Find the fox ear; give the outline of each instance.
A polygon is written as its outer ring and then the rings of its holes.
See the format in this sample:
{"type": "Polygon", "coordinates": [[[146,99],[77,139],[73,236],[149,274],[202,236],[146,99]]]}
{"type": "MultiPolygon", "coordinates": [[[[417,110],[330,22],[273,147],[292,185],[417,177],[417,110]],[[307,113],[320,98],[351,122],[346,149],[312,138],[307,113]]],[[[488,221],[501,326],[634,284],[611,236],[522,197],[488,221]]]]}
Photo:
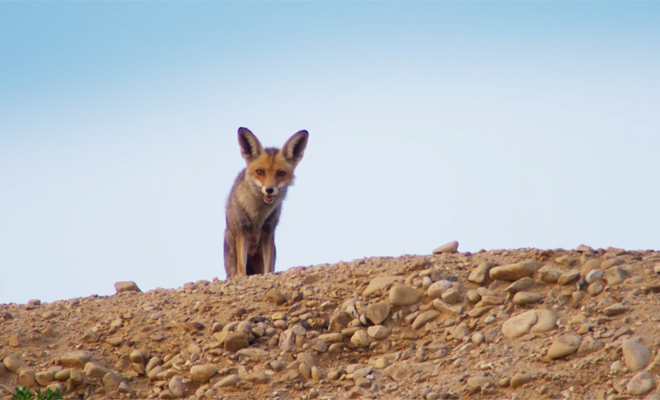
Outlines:
{"type": "Polygon", "coordinates": [[[263,152],[263,148],[260,142],[254,134],[247,128],[242,127],[238,129],[238,139],[242,157],[247,161],[255,160],[263,152]]]}
{"type": "Polygon", "coordinates": [[[285,159],[295,165],[300,162],[303,157],[305,149],[307,145],[309,133],[305,130],[301,130],[289,138],[285,143],[281,151],[285,159]]]}

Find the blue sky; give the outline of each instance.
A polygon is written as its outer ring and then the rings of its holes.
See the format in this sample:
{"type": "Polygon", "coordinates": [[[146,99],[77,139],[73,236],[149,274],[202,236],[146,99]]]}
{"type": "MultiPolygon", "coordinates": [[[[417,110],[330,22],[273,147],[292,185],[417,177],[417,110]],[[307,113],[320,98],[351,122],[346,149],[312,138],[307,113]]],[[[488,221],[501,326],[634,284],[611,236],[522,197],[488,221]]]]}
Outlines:
{"type": "Polygon", "coordinates": [[[276,270],[379,255],[426,254],[442,243],[458,239],[462,251],[504,248],[573,248],[580,244],[658,250],[660,110],[660,2],[1,2],[0,7],[0,253],[0,303],[112,294],[114,281],[135,280],[143,290],[177,286],[200,279],[224,278],[222,254],[224,203],[233,179],[243,166],[236,139],[237,127],[248,126],[266,145],[280,145],[299,129],[308,129],[311,139],[285,206],[276,237],[278,256],[276,270]]]}

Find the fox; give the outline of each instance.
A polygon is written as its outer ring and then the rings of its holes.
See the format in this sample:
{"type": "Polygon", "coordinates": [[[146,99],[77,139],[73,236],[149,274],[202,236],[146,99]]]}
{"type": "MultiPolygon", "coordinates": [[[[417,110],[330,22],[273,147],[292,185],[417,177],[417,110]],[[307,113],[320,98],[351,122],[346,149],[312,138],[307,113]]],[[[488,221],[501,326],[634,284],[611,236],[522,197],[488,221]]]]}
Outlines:
{"type": "Polygon", "coordinates": [[[239,276],[273,273],[275,268],[276,249],[274,239],[275,229],[279,221],[283,201],[289,188],[294,182],[294,170],[303,157],[307,145],[309,134],[306,130],[299,131],[290,137],[280,149],[273,147],[264,148],[258,139],[249,129],[242,127],[238,129],[238,141],[242,157],[246,163],[246,168],[240,171],[231,189],[226,205],[226,227],[224,237],[224,260],[227,279],[239,276]]]}

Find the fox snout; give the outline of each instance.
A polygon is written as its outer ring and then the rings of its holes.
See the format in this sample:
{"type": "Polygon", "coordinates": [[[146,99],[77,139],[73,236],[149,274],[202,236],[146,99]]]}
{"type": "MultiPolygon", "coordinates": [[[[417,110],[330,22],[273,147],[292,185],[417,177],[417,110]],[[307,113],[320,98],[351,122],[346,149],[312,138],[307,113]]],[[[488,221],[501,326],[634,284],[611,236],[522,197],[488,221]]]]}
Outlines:
{"type": "Polygon", "coordinates": [[[264,201],[269,204],[273,202],[278,193],[278,188],[276,187],[262,187],[262,193],[264,197],[264,201]]]}

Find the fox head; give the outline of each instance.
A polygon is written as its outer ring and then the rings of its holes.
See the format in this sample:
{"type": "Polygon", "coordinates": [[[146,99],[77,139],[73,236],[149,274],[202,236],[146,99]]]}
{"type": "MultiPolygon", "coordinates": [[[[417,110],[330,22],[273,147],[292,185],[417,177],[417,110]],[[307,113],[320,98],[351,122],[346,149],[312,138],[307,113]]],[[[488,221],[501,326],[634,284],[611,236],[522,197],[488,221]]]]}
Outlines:
{"type": "Polygon", "coordinates": [[[302,158],[308,141],[308,133],[305,129],[298,132],[286,141],[281,150],[277,148],[264,148],[254,134],[246,128],[241,127],[238,131],[238,139],[242,157],[246,160],[246,176],[261,192],[264,202],[270,204],[274,202],[281,191],[293,183],[295,168],[302,158]]]}

